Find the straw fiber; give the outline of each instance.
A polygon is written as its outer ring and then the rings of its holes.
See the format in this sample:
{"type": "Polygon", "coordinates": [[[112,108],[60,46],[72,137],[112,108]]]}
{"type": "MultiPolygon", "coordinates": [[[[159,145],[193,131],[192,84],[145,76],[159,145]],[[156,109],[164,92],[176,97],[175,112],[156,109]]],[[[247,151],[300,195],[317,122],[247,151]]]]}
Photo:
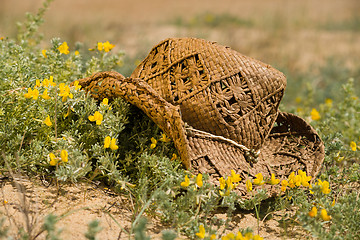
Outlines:
{"type": "MultiPolygon", "coordinates": [[[[121,97],[142,110],[172,139],[186,168],[190,169],[195,173],[208,173],[216,183],[216,178],[228,176],[232,168],[244,178],[253,177],[260,172],[267,178],[273,173],[279,178],[285,178],[293,171],[302,170],[313,177],[319,172],[324,156],[324,145],[314,129],[302,119],[292,114],[279,112],[278,108],[286,86],[286,78],[282,73],[268,65],[243,55],[229,48],[204,40],[192,38],[166,39],[153,48],[149,54],[134,71],[130,78],[124,78],[121,74],[113,72],[102,72],[78,81],[96,99],[121,97]]],[[[245,186],[242,182],[239,187],[239,194],[246,195],[245,186]]],[[[274,192],[270,187],[270,194],[274,192]]]]}

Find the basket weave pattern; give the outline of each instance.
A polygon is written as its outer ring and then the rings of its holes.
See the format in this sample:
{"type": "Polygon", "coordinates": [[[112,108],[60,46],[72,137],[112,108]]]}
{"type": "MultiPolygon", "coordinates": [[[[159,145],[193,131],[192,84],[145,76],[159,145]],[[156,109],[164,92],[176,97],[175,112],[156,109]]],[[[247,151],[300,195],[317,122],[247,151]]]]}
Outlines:
{"type": "Polygon", "coordinates": [[[282,97],[286,84],[285,76],[275,69],[251,58],[244,56],[235,51],[208,41],[190,38],[182,39],[168,39],[155,46],[148,56],[137,68],[131,76],[133,78],[140,78],[145,81],[167,101],[175,105],[179,105],[183,120],[194,128],[231,139],[251,149],[258,150],[267,136],[277,116],[278,105],[282,97]]]}

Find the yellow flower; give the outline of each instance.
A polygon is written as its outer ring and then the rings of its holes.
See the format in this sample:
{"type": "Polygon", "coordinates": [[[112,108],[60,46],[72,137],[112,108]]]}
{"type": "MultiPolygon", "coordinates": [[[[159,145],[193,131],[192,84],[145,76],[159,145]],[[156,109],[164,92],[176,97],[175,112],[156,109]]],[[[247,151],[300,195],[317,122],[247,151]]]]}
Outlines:
{"type": "Polygon", "coordinates": [[[31,88],[28,88],[28,92],[24,94],[24,97],[27,98],[33,98],[35,100],[38,98],[39,94],[38,88],[37,90],[35,87],[33,91],[31,88]]]}
{"type": "Polygon", "coordinates": [[[164,132],[161,136],[160,141],[165,142],[169,142],[172,140],[168,137],[167,136],[164,132]]]}
{"type": "MultiPolygon", "coordinates": [[[[314,194],[315,193],[311,190],[309,190],[310,194],[314,194]]],[[[313,189],[313,186],[311,185],[309,185],[309,189],[313,189]]]]}
{"type": "Polygon", "coordinates": [[[118,146],[116,144],[116,139],[114,138],[109,137],[111,136],[107,136],[104,140],[104,146],[105,150],[107,148],[113,149],[111,150],[117,150],[118,148],[118,146]]]}
{"type": "Polygon", "coordinates": [[[229,176],[226,180],[227,189],[230,191],[231,190],[234,188],[233,182],[231,176],[229,176]]]}
{"type": "Polygon", "coordinates": [[[174,153],[173,152],[172,159],[171,157],[170,161],[175,161],[173,160],[177,159],[177,155],[174,153]]]}
{"type": "Polygon", "coordinates": [[[335,200],[334,198],[331,204],[332,207],[336,206],[335,205],[335,200]]]}
{"type": "Polygon", "coordinates": [[[76,50],[75,53],[75,55],[79,55],[79,51],[76,50]]]}
{"type": "Polygon", "coordinates": [[[76,80],[73,85],[74,85],[75,89],[76,90],[82,89],[80,88],[83,86],[79,85],[79,81],[76,80]]]}
{"type": "Polygon", "coordinates": [[[58,49],[61,54],[65,54],[65,55],[69,54],[69,48],[67,44],[67,42],[63,42],[58,48],[58,49]]]}
{"type": "Polygon", "coordinates": [[[46,52],[48,51],[44,49],[42,50],[42,54],[46,59],[47,57],[46,52]]]}
{"type": "Polygon", "coordinates": [[[97,45],[97,49],[100,51],[104,50],[105,52],[109,52],[111,49],[115,47],[115,45],[109,43],[109,41],[107,41],[103,43],[102,42],[98,42],[97,45]]]}
{"type": "Polygon", "coordinates": [[[210,237],[210,240],[215,240],[216,239],[216,235],[214,234],[213,233],[210,237]]]}
{"type": "Polygon", "coordinates": [[[62,161],[66,163],[67,161],[68,163],[68,152],[65,150],[61,150],[60,156],[62,161]]]}
{"type": "Polygon", "coordinates": [[[221,238],[221,240],[231,240],[235,239],[235,235],[234,234],[230,232],[231,233],[229,233],[221,238]]]}
{"type": "Polygon", "coordinates": [[[276,185],[279,184],[280,180],[281,179],[276,179],[275,176],[276,175],[272,173],[271,176],[270,182],[268,182],[272,185],[276,185]]]}
{"type": "Polygon", "coordinates": [[[50,160],[49,164],[52,166],[55,166],[57,164],[57,160],[54,154],[52,153],[50,153],[49,156],[50,160]]]}
{"type": "Polygon", "coordinates": [[[295,188],[295,173],[294,172],[290,172],[292,173],[290,174],[288,180],[289,178],[288,183],[289,187],[291,188],[295,188]]]}
{"type": "Polygon", "coordinates": [[[48,79],[44,79],[42,84],[43,84],[44,87],[48,87],[49,85],[54,86],[56,86],[56,83],[53,82],[53,76],[49,76],[51,77],[48,79]]]}
{"type": "Polygon", "coordinates": [[[226,188],[228,189],[224,192],[219,190],[219,193],[221,197],[228,196],[230,195],[231,189],[230,188],[226,188]]]}
{"type": "Polygon", "coordinates": [[[224,178],[222,176],[220,179],[219,177],[220,189],[221,190],[223,190],[225,188],[226,184],[226,182],[224,178]]]}
{"type": "Polygon", "coordinates": [[[312,207],[311,211],[308,212],[308,214],[309,216],[314,218],[315,217],[317,216],[317,209],[314,205],[314,207],[312,207]]]}
{"type": "Polygon", "coordinates": [[[281,183],[281,191],[285,192],[286,190],[286,188],[288,185],[289,184],[287,180],[282,180],[281,183]]]}
{"type": "Polygon", "coordinates": [[[200,239],[204,239],[205,237],[205,233],[206,235],[205,229],[203,225],[200,225],[199,227],[199,231],[200,232],[196,233],[196,237],[197,235],[200,239]]]}
{"type": "Polygon", "coordinates": [[[322,193],[327,194],[329,194],[331,190],[329,188],[329,182],[325,180],[326,181],[320,181],[322,180],[318,179],[318,183],[317,183],[321,188],[322,193]]]}
{"type": "Polygon", "coordinates": [[[251,192],[252,190],[252,184],[250,180],[248,180],[250,179],[246,180],[246,188],[248,192],[251,192]]]}
{"type": "Polygon", "coordinates": [[[259,173],[254,176],[256,176],[256,180],[255,178],[253,182],[255,185],[262,185],[266,182],[263,181],[263,177],[262,173],[259,173]]]}
{"type": "Polygon", "coordinates": [[[115,47],[115,45],[109,43],[109,41],[105,41],[107,42],[103,43],[103,48],[105,52],[109,52],[111,49],[115,47]]]}
{"type": "Polygon", "coordinates": [[[116,139],[114,138],[112,138],[110,144],[110,149],[115,150],[119,149],[118,148],[118,146],[116,144],[116,139]]]}
{"type": "Polygon", "coordinates": [[[35,87],[40,87],[41,85],[40,80],[38,79],[36,79],[36,82],[35,87]]]}
{"type": "Polygon", "coordinates": [[[253,239],[253,235],[252,232],[247,232],[244,237],[246,239],[244,240],[249,240],[253,239]]]}
{"type": "Polygon", "coordinates": [[[104,140],[104,148],[109,148],[110,146],[111,141],[111,137],[109,136],[107,136],[104,140]]]}
{"type": "Polygon", "coordinates": [[[332,106],[333,100],[329,98],[328,98],[326,99],[325,100],[325,104],[330,107],[332,106]]]}
{"type": "Polygon", "coordinates": [[[310,114],[311,115],[311,119],[316,121],[320,120],[321,117],[320,116],[319,112],[314,108],[313,108],[310,114]]]}
{"type": "Polygon", "coordinates": [[[342,156],[341,158],[340,154],[340,151],[338,152],[337,153],[334,157],[335,160],[340,163],[341,162],[343,161],[344,157],[342,156]]]}
{"type": "Polygon", "coordinates": [[[102,102],[103,105],[108,105],[108,98],[104,98],[102,102]]]}
{"type": "Polygon", "coordinates": [[[97,49],[100,51],[102,51],[104,47],[103,48],[103,43],[102,42],[98,42],[97,45],[97,49]]]}
{"type": "Polygon", "coordinates": [[[43,99],[47,100],[51,98],[48,94],[48,90],[46,88],[41,96],[43,99]]]}
{"type": "Polygon", "coordinates": [[[103,116],[100,112],[96,111],[93,116],[89,116],[88,119],[93,122],[93,121],[97,121],[96,122],[97,125],[101,125],[102,119],[103,121],[103,116]]]}
{"type": "Polygon", "coordinates": [[[234,170],[231,170],[231,178],[233,183],[236,183],[241,181],[241,178],[239,174],[236,174],[234,170]]]}
{"type": "Polygon", "coordinates": [[[235,240],[247,240],[245,238],[239,230],[235,237],[235,240]]]}
{"type": "Polygon", "coordinates": [[[199,186],[197,187],[202,187],[203,186],[202,175],[203,174],[199,173],[196,178],[196,184],[199,186]]]}
{"type": "Polygon", "coordinates": [[[153,149],[155,148],[157,144],[157,140],[156,139],[152,137],[151,140],[152,144],[151,142],[150,148],[153,149]]]}
{"type": "Polygon", "coordinates": [[[302,182],[301,176],[300,175],[296,175],[294,179],[296,180],[294,181],[296,186],[300,186],[302,182]]]}
{"type": "Polygon", "coordinates": [[[310,181],[312,177],[311,176],[307,176],[305,172],[301,170],[300,171],[299,169],[298,174],[301,178],[301,183],[304,187],[308,187],[310,186],[309,181],[310,181]]]}
{"type": "Polygon", "coordinates": [[[331,215],[330,217],[325,209],[323,209],[320,211],[320,215],[321,217],[324,221],[328,221],[331,220],[331,215]]]}
{"type": "Polygon", "coordinates": [[[63,97],[62,98],[62,102],[64,102],[67,100],[67,96],[68,97],[72,99],[73,98],[73,94],[70,92],[70,88],[69,86],[64,84],[65,83],[60,83],[59,86],[59,92],[60,90],[59,96],[63,97]]]}
{"type": "Polygon", "coordinates": [[[51,123],[50,117],[51,116],[47,115],[46,119],[43,121],[46,125],[50,127],[51,125],[52,127],[52,121],[51,123]]]}
{"type": "Polygon", "coordinates": [[[289,187],[291,188],[295,188],[296,184],[295,186],[295,183],[293,179],[291,179],[287,182],[289,183],[289,187]]]}
{"type": "Polygon", "coordinates": [[[350,142],[350,147],[352,151],[356,151],[357,147],[356,143],[353,141],[350,142]]]}
{"type": "Polygon", "coordinates": [[[182,181],[180,185],[183,187],[188,187],[190,184],[190,180],[188,176],[186,174],[185,179],[183,183],[182,181]]]}

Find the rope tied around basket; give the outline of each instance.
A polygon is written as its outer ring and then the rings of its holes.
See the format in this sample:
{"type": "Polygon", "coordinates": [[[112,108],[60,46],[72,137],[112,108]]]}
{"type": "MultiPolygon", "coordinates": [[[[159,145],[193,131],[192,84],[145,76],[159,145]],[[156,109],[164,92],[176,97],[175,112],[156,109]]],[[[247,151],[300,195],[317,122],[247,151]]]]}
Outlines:
{"type": "Polygon", "coordinates": [[[200,137],[209,138],[213,140],[221,141],[226,142],[242,150],[243,151],[247,161],[250,163],[257,163],[260,152],[260,149],[256,151],[236,142],[233,140],[226,138],[222,136],[215,135],[208,132],[203,131],[196,129],[195,129],[186,123],[185,124],[185,128],[189,136],[193,136],[200,137]]]}

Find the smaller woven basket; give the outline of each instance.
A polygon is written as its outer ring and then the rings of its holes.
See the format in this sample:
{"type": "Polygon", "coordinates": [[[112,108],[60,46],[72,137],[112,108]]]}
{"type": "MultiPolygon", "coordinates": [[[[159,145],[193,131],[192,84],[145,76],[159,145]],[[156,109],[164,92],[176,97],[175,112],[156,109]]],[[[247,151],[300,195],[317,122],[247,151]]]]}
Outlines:
{"type": "MultiPolygon", "coordinates": [[[[282,73],[268,65],[243,55],[229,48],[204,40],[192,38],[182,38],[178,39],[168,39],[156,45],[129,78],[124,78],[121,74],[113,72],[102,72],[85,79],[80,80],[80,84],[96,99],[121,97],[143,110],[166,134],[172,138],[184,165],[195,173],[208,173],[216,183],[219,177],[227,177],[233,169],[244,178],[253,178],[258,172],[269,178],[273,172],[278,178],[286,178],[290,173],[301,169],[313,177],[319,173],[324,157],[324,148],[323,143],[313,128],[302,119],[292,114],[279,112],[278,108],[286,86],[286,78],[282,73]]],[[[244,180],[238,187],[239,195],[246,195],[244,180]]],[[[278,189],[267,186],[270,194],[275,193],[278,189]]]]}

